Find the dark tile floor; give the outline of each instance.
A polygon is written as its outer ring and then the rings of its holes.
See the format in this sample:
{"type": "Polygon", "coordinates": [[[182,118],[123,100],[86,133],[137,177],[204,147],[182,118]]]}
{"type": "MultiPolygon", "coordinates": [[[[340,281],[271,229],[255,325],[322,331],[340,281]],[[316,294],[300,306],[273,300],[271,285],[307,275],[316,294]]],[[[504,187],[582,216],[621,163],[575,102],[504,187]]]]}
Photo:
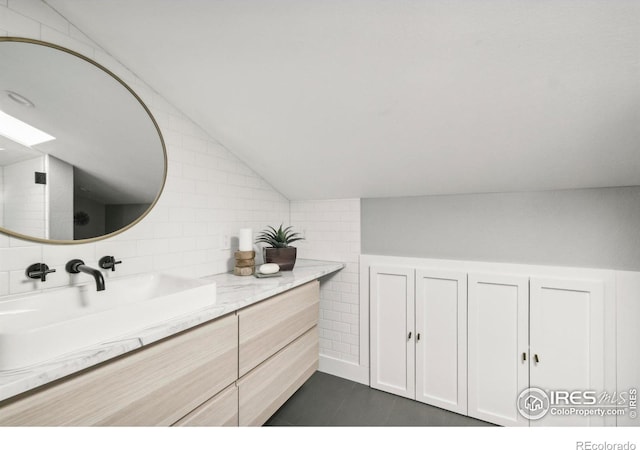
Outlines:
{"type": "Polygon", "coordinates": [[[270,426],[491,426],[491,424],[408,399],[370,388],[364,385],[320,372],[316,372],[269,420],[265,425],[270,426]]]}

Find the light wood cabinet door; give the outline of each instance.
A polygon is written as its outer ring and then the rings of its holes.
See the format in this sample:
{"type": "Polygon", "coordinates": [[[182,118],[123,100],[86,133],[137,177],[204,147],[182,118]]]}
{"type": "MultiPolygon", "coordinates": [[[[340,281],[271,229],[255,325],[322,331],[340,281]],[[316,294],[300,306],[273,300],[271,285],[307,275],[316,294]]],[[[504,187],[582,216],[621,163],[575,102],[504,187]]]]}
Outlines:
{"type": "Polygon", "coordinates": [[[15,400],[9,400],[0,406],[0,424],[7,426],[43,426],[66,425],[80,426],[101,425],[140,426],[171,425],[226,387],[237,379],[237,316],[229,315],[180,334],[43,388],[33,393],[28,393],[15,400]]]}
{"type": "Polygon", "coordinates": [[[209,427],[216,426],[224,426],[233,427],[238,426],[238,390],[235,383],[223,391],[174,424],[174,426],[182,427],[187,426],[209,427]]]}
{"type": "MultiPolygon", "coordinates": [[[[530,283],[530,384],[546,391],[554,390],[575,391],[595,391],[598,395],[605,390],[604,379],[604,283],[598,280],[580,280],[532,277],[530,283]]],[[[531,426],[604,426],[604,418],[595,416],[565,415],[553,415],[548,413],[539,420],[531,420],[531,426]]],[[[567,407],[576,406],[568,403],[567,407]]]]}
{"type": "Polygon", "coordinates": [[[512,275],[469,273],[468,278],[468,415],[483,420],[501,425],[512,425],[528,426],[528,421],[517,411],[517,400],[520,393],[529,386],[529,361],[521,356],[528,353],[528,277],[512,275]]]}
{"type": "Polygon", "coordinates": [[[304,382],[317,370],[319,353],[317,326],[313,328],[247,374],[237,382],[239,393],[239,426],[259,426],[265,423],[304,382]]]}
{"type": "Polygon", "coordinates": [[[313,281],[259,303],[243,309],[238,312],[239,320],[239,377],[244,375],[317,324],[319,316],[319,281],[313,281]]]}
{"type": "Polygon", "coordinates": [[[375,388],[401,396],[411,398],[415,397],[415,379],[414,368],[415,364],[414,331],[414,269],[401,267],[379,266],[370,266],[370,385],[375,388]]]}
{"type": "Polygon", "coordinates": [[[436,270],[432,269],[416,269],[415,319],[416,387],[416,400],[462,414],[467,414],[467,276],[466,272],[436,270]]]}

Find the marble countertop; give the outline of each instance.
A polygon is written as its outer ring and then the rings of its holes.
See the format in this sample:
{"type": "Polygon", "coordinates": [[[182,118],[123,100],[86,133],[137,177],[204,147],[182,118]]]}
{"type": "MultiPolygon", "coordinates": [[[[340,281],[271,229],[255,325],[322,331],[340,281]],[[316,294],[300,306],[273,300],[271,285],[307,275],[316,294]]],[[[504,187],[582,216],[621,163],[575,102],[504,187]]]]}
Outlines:
{"type": "Polygon", "coordinates": [[[212,275],[202,278],[216,282],[217,294],[216,303],[211,306],[129,334],[112,341],[93,345],[81,350],[58,357],[36,365],[14,370],[0,371],[0,401],[1,401],[90,367],[193,327],[222,316],[344,268],[344,263],[298,259],[294,270],[282,272],[282,277],[264,278],[259,279],[252,276],[241,277],[228,273],[212,275]]]}

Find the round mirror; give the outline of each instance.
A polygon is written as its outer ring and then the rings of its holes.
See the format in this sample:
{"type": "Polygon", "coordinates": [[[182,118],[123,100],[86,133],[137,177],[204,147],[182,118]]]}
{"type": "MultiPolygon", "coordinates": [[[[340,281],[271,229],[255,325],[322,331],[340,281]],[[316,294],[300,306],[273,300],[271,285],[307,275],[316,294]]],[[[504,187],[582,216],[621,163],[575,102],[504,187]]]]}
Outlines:
{"type": "Polygon", "coordinates": [[[49,43],[19,38],[0,38],[0,231],[20,238],[50,243],[78,243],[108,237],[123,231],[141,220],[155,204],[164,186],[167,164],[166,151],[160,131],[150,112],[137,95],[121,80],[108,70],[80,54],[49,43]]]}

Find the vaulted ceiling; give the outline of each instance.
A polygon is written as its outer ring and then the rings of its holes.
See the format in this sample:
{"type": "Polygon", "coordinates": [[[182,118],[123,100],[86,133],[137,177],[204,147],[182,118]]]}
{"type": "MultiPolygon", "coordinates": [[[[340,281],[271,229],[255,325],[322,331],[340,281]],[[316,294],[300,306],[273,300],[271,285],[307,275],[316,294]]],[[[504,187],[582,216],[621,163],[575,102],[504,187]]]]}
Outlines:
{"type": "Polygon", "coordinates": [[[290,199],[338,198],[535,190],[612,186],[640,185],[640,2],[633,0],[586,1],[564,0],[207,0],[45,0],[58,11],[216,138],[290,199]]]}

